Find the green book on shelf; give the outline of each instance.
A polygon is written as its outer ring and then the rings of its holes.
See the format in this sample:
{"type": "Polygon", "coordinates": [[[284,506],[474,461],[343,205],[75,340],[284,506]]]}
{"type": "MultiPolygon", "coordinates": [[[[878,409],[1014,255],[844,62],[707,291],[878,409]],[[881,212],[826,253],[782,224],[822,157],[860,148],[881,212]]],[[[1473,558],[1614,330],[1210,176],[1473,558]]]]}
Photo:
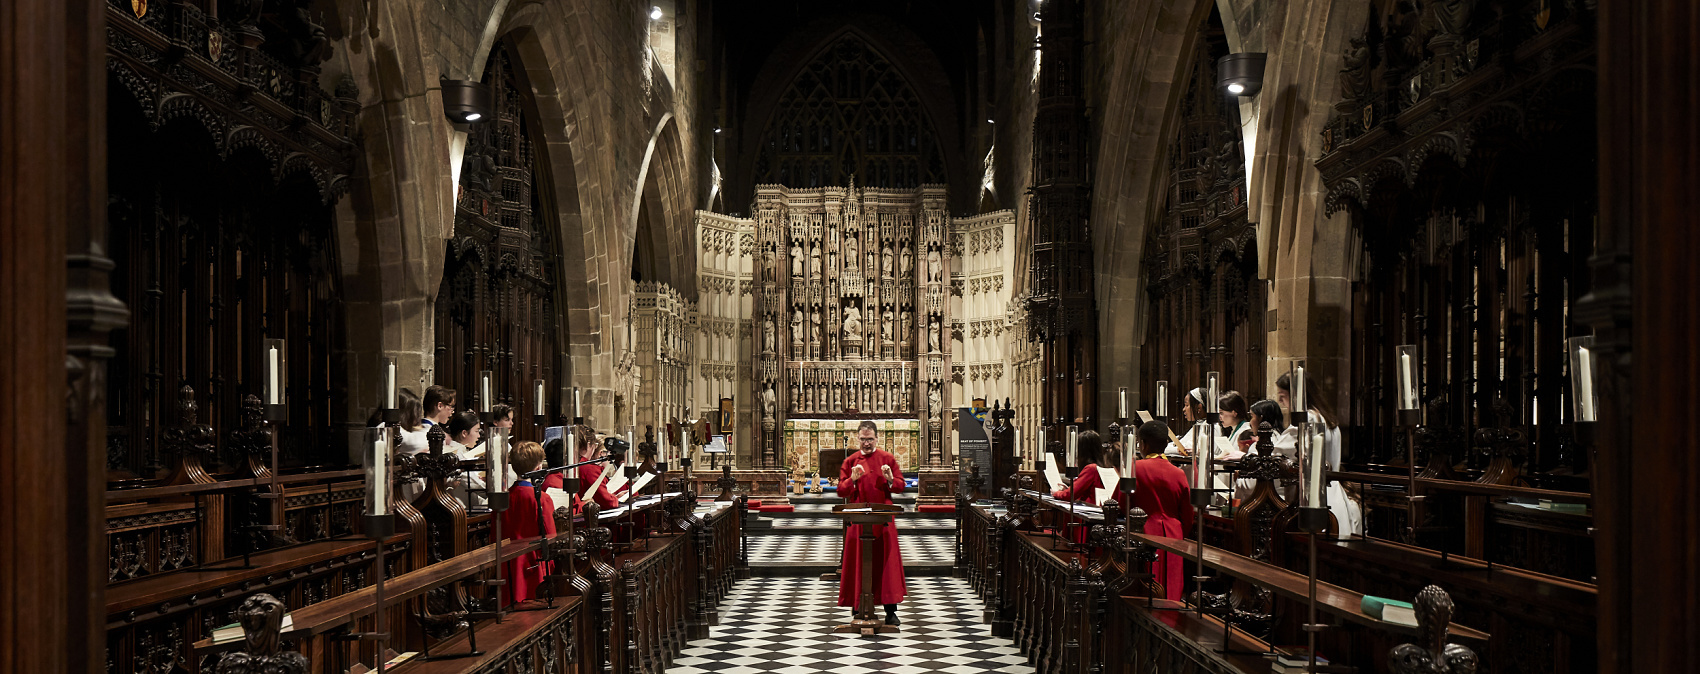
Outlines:
{"type": "Polygon", "coordinates": [[[1361,602],[1361,609],[1367,615],[1384,621],[1413,627],[1417,625],[1413,604],[1388,598],[1365,595],[1361,602]]]}

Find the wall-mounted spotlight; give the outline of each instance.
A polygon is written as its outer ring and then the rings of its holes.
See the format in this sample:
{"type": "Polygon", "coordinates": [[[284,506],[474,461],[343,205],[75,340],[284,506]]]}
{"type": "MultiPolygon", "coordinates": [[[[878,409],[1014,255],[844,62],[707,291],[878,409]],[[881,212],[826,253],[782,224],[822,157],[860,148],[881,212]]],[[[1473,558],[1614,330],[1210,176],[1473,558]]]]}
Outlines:
{"type": "Polygon", "coordinates": [[[489,91],[479,82],[468,80],[452,80],[444,78],[440,80],[445,114],[454,123],[471,123],[480,121],[490,114],[491,104],[489,91]]]}
{"type": "Polygon", "coordinates": [[[659,6],[652,6],[648,16],[652,20],[660,20],[663,16],[663,12],[659,6]]]}
{"type": "Polygon", "coordinates": [[[1234,53],[1221,57],[1218,61],[1218,85],[1229,93],[1238,96],[1255,96],[1261,89],[1267,54],[1263,53],[1234,53]]]}
{"type": "Polygon", "coordinates": [[[987,119],[988,124],[995,124],[995,121],[992,119],[987,119]]]}
{"type": "Polygon", "coordinates": [[[719,127],[715,127],[717,128],[714,128],[714,133],[716,134],[720,134],[723,130],[719,127]]]}

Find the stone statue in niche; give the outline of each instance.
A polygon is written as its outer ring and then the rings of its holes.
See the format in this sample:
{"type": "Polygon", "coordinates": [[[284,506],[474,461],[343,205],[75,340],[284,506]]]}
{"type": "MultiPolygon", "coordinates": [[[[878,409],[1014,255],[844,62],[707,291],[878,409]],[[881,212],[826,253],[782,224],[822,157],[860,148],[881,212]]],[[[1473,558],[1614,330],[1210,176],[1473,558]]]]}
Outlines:
{"type": "Polygon", "coordinates": [[[771,315],[765,317],[763,326],[764,334],[765,351],[770,353],[775,351],[775,336],[776,330],[775,323],[771,315]]]}
{"type": "Polygon", "coordinates": [[[810,274],[814,277],[821,277],[823,270],[821,264],[821,249],[818,243],[812,247],[810,255],[810,274]]]}
{"type": "Polygon", "coordinates": [[[792,338],[793,343],[801,343],[803,338],[803,312],[799,309],[794,311],[791,324],[792,338]]]}
{"type": "Polygon", "coordinates": [[[817,344],[821,342],[821,323],[822,319],[820,311],[817,307],[811,313],[811,342],[817,344]]]}
{"type": "Polygon", "coordinates": [[[937,249],[929,250],[927,259],[928,269],[928,283],[942,283],[942,257],[937,249]]]}
{"type": "Polygon", "coordinates": [[[1350,43],[1344,52],[1338,82],[1342,101],[1349,103],[1351,107],[1356,108],[1356,101],[1369,92],[1371,69],[1371,51],[1367,45],[1367,38],[1363,34],[1351,37],[1350,43]]]}
{"type": "Polygon", "coordinates": [[[901,314],[901,320],[899,336],[901,340],[906,341],[912,336],[912,311],[905,309],[901,314]]]}
{"type": "Polygon", "coordinates": [[[844,258],[847,264],[851,264],[858,258],[858,249],[856,240],[854,236],[848,236],[845,238],[844,251],[844,258]]]}
{"type": "Polygon", "coordinates": [[[768,383],[764,387],[762,394],[763,419],[771,421],[775,418],[776,404],[776,396],[772,384],[768,383]]]}
{"type": "Polygon", "coordinates": [[[881,322],[881,327],[882,339],[884,344],[891,344],[893,341],[893,333],[892,335],[894,314],[889,308],[883,314],[881,322]]]}
{"type": "Polygon", "coordinates": [[[941,416],[942,406],[941,394],[937,387],[931,387],[928,394],[929,418],[938,418],[941,416]]]}
{"type": "Polygon", "coordinates": [[[937,318],[930,321],[928,329],[930,348],[932,353],[937,353],[941,352],[940,343],[940,327],[937,318]]]}
{"type": "Polygon", "coordinates": [[[1431,4],[1437,34],[1430,41],[1431,47],[1438,41],[1459,40],[1468,27],[1477,0],[1441,0],[1431,4]]]}
{"type": "Polygon", "coordinates": [[[899,278],[906,278],[911,276],[913,264],[912,253],[909,248],[904,248],[901,253],[899,273],[899,278]]]}
{"type": "Polygon", "coordinates": [[[846,314],[843,323],[843,338],[845,343],[857,343],[862,341],[863,337],[862,323],[859,318],[859,312],[855,307],[851,307],[846,310],[846,314]]]}
{"type": "Polygon", "coordinates": [[[792,267],[792,273],[794,277],[800,277],[804,276],[804,253],[802,248],[798,245],[793,245],[790,250],[790,254],[792,267]]]}
{"type": "Polygon", "coordinates": [[[882,269],[884,277],[892,277],[894,270],[894,257],[893,250],[889,245],[884,248],[882,255],[882,269]]]}
{"type": "Polygon", "coordinates": [[[764,280],[769,281],[775,280],[774,277],[775,255],[773,249],[767,249],[763,251],[763,263],[762,267],[764,280]]]}

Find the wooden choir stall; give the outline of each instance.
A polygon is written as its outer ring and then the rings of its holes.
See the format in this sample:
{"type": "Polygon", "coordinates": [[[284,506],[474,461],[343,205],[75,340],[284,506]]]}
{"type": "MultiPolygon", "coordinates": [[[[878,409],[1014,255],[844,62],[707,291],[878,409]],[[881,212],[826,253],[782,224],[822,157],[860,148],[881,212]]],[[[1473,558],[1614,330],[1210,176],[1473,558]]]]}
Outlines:
{"type": "MultiPolygon", "coordinates": [[[[704,637],[743,562],[743,499],[699,502],[676,473],[626,504],[604,512],[592,502],[575,518],[566,506],[555,509],[556,536],[492,541],[494,511],[471,512],[449,492],[465,471],[490,469],[481,461],[461,461],[442,451],[443,433],[430,433],[430,451],[398,459],[389,490],[394,532],[378,546],[360,532],[365,489],[360,470],[327,469],[108,492],[107,516],[111,571],[106,597],[108,672],[221,671],[220,658],[282,663],[280,671],[343,672],[372,667],[381,642],[386,659],[408,651],[416,654],[391,670],[408,674],[485,671],[579,672],[659,672],[679,654],[688,639],[704,637]],[[495,568],[525,556],[541,557],[548,570],[540,598],[498,608],[495,568]],[[276,632],[214,643],[212,632],[234,622],[276,632]],[[384,572],[382,642],[375,639],[380,548],[384,572]],[[417,480],[424,486],[410,501],[396,488],[417,480]]],[[[268,430],[254,413],[248,432],[263,439],[268,430]]],[[[179,469],[194,458],[180,454],[179,469]]]]}
{"type": "MultiPolygon", "coordinates": [[[[1034,473],[1017,473],[1007,485],[987,485],[990,498],[961,497],[958,506],[959,544],[956,574],[967,579],[986,605],[983,618],[995,635],[1009,637],[1040,673],[1103,672],[1149,674],[1179,672],[1259,673],[1272,671],[1275,652],[1297,652],[1306,645],[1310,606],[1308,536],[1296,526],[1297,509],[1286,502],[1276,484],[1291,460],[1274,453],[1267,423],[1254,450],[1232,470],[1255,485],[1230,516],[1207,511],[1202,559],[1191,529],[1183,539],[1141,534],[1145,512],[1109,503],[1103,508],[1066,502],[1034,489],[1034,473]],[[1151,569],[1160,551],[1183,558],[1183,600],[1168,602],[1151,569]],[[1071,544],[1070,520],[1090,528],[1084,544],[1071,544]]],[[[1361,536],[1338,539],[1331,527],[1316,538],[1320,578],[1316,584],[1317,652],[1340,671],[1405,672],[1390,653],[1473,653],[1483,672],[1590,672],[1595,599],[1591,585],[1521,569],[1497,566],[1411,545],[1361,536]],[[1414,603],[1421,628],[1386,622],[1364,612],[1365,594],[1414,603]]],[[[994,433],[994,453],[1012,438],[994,433]]],[[[1113,498],[1127,502],[1129,494],[1118,491],[1113,498]]]]}

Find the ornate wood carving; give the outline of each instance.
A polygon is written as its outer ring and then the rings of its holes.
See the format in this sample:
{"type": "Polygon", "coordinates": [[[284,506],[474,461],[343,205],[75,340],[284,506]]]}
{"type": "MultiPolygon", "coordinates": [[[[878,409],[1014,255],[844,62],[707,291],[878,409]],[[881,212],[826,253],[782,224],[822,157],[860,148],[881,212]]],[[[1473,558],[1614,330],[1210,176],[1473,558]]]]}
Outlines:
{"type": "MultiPolygon", "coordinates": [[[[1077,0],[1046,2],[1040,9],[1045,33],[1038,46],[1043,65],[1039,73],[1037,109],[1033,127],[1034,152],[1028,210],[1031,251],[1029,261],[1028,293],[1024,303],[1030,340],[1044,343],[1041,425],[1081,422],[1094,427],[1097,410],[1097,312],[1092,229],[1088,220],[1092,200],[1089,132],[1083,92],[1083,7],[1077,0]]],[[[1050,438],[1062,438],[1061,432],[1051,432],[1050,438]]]]}
{"type": "Polygon", "coordinates": [[[515,437],[538,435],[529,401],[533,379],[556,380],[564,346],[556,336],[565,329],[558,314],[559,250],[547,180],[540,179],[539,167],[546,165],[545,146],[537,141],[534,103],[520,67],[505,42],[491,53],[482,83],[490,90],[494,116],[471,126],[460,181],[454,227],[436,307],[435,382],[458,390],[462,407],[479,408],[478,372],[493,371],[492,403],[515,406],[515,437]]]}
{"type": "Polygon", "coordinates": [[[1218,13],[1213,9],[1208,19],[1197,27],[1192,65],[1169,150],[1165,214],[1148,232],[1143,263],[1151,318],[1145,342],[1142,385],[1148,399],[1154,399],[1158,379],[1170,382],[1168,407],[1177,418],[1184,392],[1203,383],[1206,371],[1222,372],[1225,390],[1238,389],[1258,398],[1265,389],[1265,284],[1258,276],[1256,230],[1247,215],[1245,163],[1238,106],[1217,88],[1216,61],[1229,51],[1218,13]]]}

